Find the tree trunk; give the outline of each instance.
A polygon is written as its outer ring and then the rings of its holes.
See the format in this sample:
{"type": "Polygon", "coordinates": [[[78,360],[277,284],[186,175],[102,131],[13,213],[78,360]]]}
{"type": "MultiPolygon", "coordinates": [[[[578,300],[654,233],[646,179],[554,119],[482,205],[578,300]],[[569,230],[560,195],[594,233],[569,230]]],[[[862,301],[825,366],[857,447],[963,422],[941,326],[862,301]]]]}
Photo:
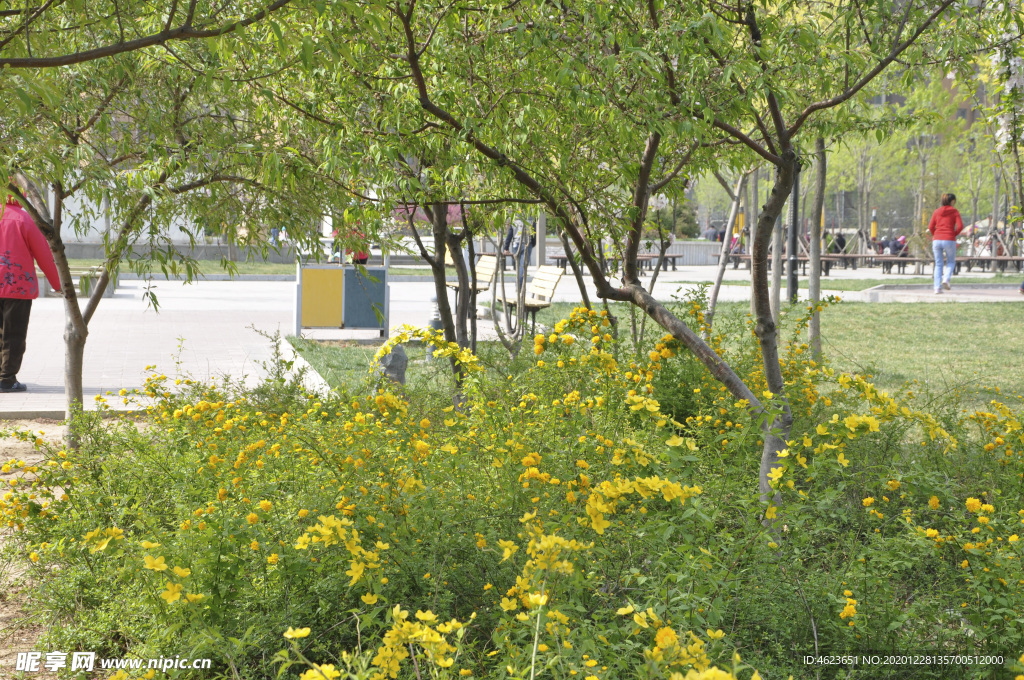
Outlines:
{"type": "Polygon", "coordinates": [[[588,309],[592,308],[583,272],[573,256],[570,243],[564,229],[559,224],[557,232],[563,247],[563,252],[567,259],[567,264],[571,269],[581,294],[583,305],[588,309]]]}
{"type": "MultiPolygon", "coordinates": [[[[1000,214],[1001,188],[1001,175],[999,166],[996,165],[994,171],[994,195],[992,207],[992,215],[989,232],[990,235],[997,233],[1000,214]]],[[[993,249],[992,255],[996,255],[993,249]]]]}
{"type": "Polygon", "coordinates": [[[768,502],[774,495],[768,476],[771,470],[778,465],[779,458],[778,453],[785,447],[792,424],[792,415],[785,394],[785,386],[779,361],[777,327],[771,309],[767,271],[768,240],[792,189],[798,161],[795,152],[788,148],[782,154],[773,188],[757,219],[757,249],[752,255],[752,284],[755,296],[756,321],[755,332],[760,344],[763,367],[768,388],[773,394],[778,411],[774,418],[765,418],[763,429],[764,440],[759,475],[759,488],[762,502],[768,502]]]}
{"type": "MultiPolygon", "coordinates": [[[[446,243],[455,269],[459,287],[459,291],[456,297],[456,308],[453,315],[456,335],[456,341],[460,347],[470,347],[469,324],[469,309],[472,298],[472,291],[475,287],[475,282],[470,277],[466,262],[463,256],[461,245],[463,239],[455,235],[447,227],[447,218],[444,226],[446,243]]],[[[437,210],[447,210],[447,206],[440,206],[437,210]]]]}
{"type": "Polygon", "coordinates": [[[731,246],[731,238],[732,230],[737,218],[742,190],[745,184],[747,175],[742,173],[733,191],[729,215],[725,228],[716,276],[709,300],[708,311],[706,317],[708,334],[712,326],[719,293],[725,270],[728,263],[731,246]]]}
{"type": "Polygon", "coordinates": [[[821,222],[823,216],[824,198],[827,177],[825,145],[823,137],[818,137],[815,142],[815,151],[817,164],[816,191],[811,216],[810,261],[809,294],[812,313],[809,324],[809,342],[813,358],[817,362],[821,362],[820,316],[816,309],[820,300],[821,252],[822,231],[821,222]]]}
{"type": "MultiPolygon", "coordinates": [[[[475,354],[477,350],[478,333],[477,314],[477,301],[478,295],[476,281],[476,260],[475,245],[472,232],[468,230],[468,222],[464,220],[464,233],[466,234],[469,260],[469,279],[472,283],[469,289],[470,350],[475,354]]],[[[463,206],[463,217],[465,214],[465,209],[463,206]]]]}
{"type": "MultiPolygon", "coordinates": [[[[781,288],[783,260],[783,230],[780,222],[778,218],[773,228],[771,239],[772,261],[772,271],[770,301],[773,319],[778,325],[781,300],[781,288]]],[[[759,210],[763,210],[763,206],[759,210]]]]}
{"type": "Polygon", "coordinates": [[[1024,167],[1022,167],[1021,151],[1019,142],[1022,122],[1018,114],[1019,105],[1012,105],[1011,150],[1014,165],[1014,204],[1016,204],[1019,221],[1013,232],[1013,241],[1015,245],[1021,235],[1018,230],[1024,229],[1024,167]]]}
{"type": "MultiPolygon", "coordinates": [[[[759,204],[759,168],[755,167],[752,174],[751,190],[752,198],[752,203],[746,207],[745,213],[749,220],[758,213],[760,209],[759,204]]],[[[751,220],[750,227],[751,239],[750,248],[750,252],[754,253],[757,232],[755,223],[751,220]]],[[[750,310],[752,316],[754,313],[754,301],[753,286],[751,286],[750,310]]]]}
{"type": "MultiPolygon", "coordinates": [[[[435,244],[433,256],[427,251],[414,224],[415,207],[410,205],[409,225],[421,255],[431,268],[439,313],[446,342],[457,342],[457,333],[447,292],[445,269],[445,262],[447,222],[447,205],[423,206],[430,222],[435,244]]],[[[463,368],[452,358],[450,362],[456,383],[457,393],[461,392],[462,383],[465,377],[463,368]]]]}

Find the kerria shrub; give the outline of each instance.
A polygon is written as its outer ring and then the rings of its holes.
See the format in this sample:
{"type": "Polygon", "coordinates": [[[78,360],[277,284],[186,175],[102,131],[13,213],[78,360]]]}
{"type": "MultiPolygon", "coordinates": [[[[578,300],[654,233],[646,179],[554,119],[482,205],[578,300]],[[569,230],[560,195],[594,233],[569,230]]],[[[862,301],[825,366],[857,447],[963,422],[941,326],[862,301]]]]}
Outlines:
{"type": "MultiPolygon", "coordinates": [[[[914,650],[1003,655],[1006,662],[974,670],[997,678],[1021,652],[1021,452],[1024,448],[1019,405],[942,420],[918,407],[916,394],[879,392],[867,379],[815,364],[796,334],[783,346],[784,366],[795,423],[783,463],[770,473],[777,495],[763,503],[756,490],[761,422],[707,377],[671,337],[653,338],[644,352],[618,347],[606,314],[580,308],[533,341],[532,360],[488,365],[427,330],[405,330],[380,349],[417,338],[438,347],[437,359],[453,358],[468,371],[456,409],[449,389],[418,393],[383,384],[378,393],[345,399],[310,396],[285,379],[260,392],[152,374],[143,388],[121,397],[146,400],[144,424],[81,415],[78,450],[36,443],[45,460],[33,466],[12,460],[3,469],[16,474],[0,501],[13,548],[28,558],[35,588],[30,605],[48,626],[39,648],[95,651],[102,657],[210,657],[214,671],[171,670],[153,677],[318,678],[575,677],[582,679],[807,677],[802,655],[914,650]]],[[[765,390],[750,329],[741,320],[711,341],[761,395],[765,390]]],[[[705,308],[699,297],[679,304],[698,328],[705,308]]]]}

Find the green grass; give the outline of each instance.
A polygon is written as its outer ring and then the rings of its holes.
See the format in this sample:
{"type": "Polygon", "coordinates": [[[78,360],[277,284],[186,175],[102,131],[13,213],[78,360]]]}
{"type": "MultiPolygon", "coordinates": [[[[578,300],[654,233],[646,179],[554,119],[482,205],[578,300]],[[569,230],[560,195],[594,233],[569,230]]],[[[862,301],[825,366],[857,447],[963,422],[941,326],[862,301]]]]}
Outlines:
{"type": "Polygon", "coordinates": [[[898,304],[842,303],[826,310],[822,318],[823,351],[835,368],[873,374],[876,383],[880,388],[893,389],[908,381],[917,380],[934,395],[950,394],[956,387],[966,387],[975,394],[961,405],[967,409],[979,406],[998,396],[994,388],[1016,392],[1024,382],[1024,335],[1020,331],[1020,322],[1024,307],[1015,303],[978,303],[952,304],[932,303],[898,304]]]}
{"type": "MultiPolygon", "coordinates": [[[[822,315],[823,348],[827,359],[835,370],[870,374],[879,388],[892,391],[916,380],[915,392],[925,391],[937,397],[965,394],[961,407],[976,408],[999,396],[996,390],[1013,391],[1024,383],[1024,336],[1018,326],[1024,307],[1015,303],[941,303],[881,304],[844,302],[828,308],[822,315]]],[[[324,344],[306,340],[292,343],[330,384],[353,389],[360,387],[375,348],[355,345],[324,344]]],[[[569,314],[574,304],[558,303],[538,314],[538,324],[548,327],[569,314]]],[[[719,318],[746,315],[749,308],[746,303],[725,303],[720,306],[719,318]]],[[[629,311],[624,303],[610,306],[622,322],[623,333],[629,334],[629,311]]],[[[423,347],[410,347],[411,376],[423,374],[422,367],[411,363],[423,359],[423,347]]],[[[480,354],[503,352],[495,343],[481,343],[480,354]]],[[[796,316],[795,310],[783,316],[783,333],[796,316]]]]}
{"type": "MultiPolygon", "coordinates": [[[[318,372],[331,387],[353,395],[366,393],[374,387],[369,367],[380,344],[361,344],[350,341],[321,341],[289,337],[288,339],[297,352],[318,372]]],[[[448,360],[426,360],[426,352],[423,343],[415,342],[404,345],[409,361],[406,376],[409,390],[443,391],[448,388],[451,378],[448,360]]],[[[507,351],[497,342],[478,342],[477,352],[481,366],[497,379],[497,370],[521,370],[532,363],[532,352],[521,353],[510,368],[507,351]]]]}
{"type": "MultiPolygon", "coordinates": [[[[354,393],[367,386],[370,380],[369,367],[378,346],[339,341],[318,341],[289,337],[289,341],[299,354],[333,387],[345,392],[354,393]]],[[[405,346],[410,363],[423,360],[425,356],[423,346],[405,346]]]]}
{"type": "MultiPolygon", "coordinates": [[[[874,279],[847,279],[831,277],[821,277],[821,290],[832,291],[861,291],[881,285],[931,285],[933,281],[932,277],[907,277],[893,276],[893,277],[874,279]]],[[[1012,281],[1019,285],[1020,275],[1015,273],[1011,275],[998,273],[984,278],[961,279],[962,283],[1004,283],[1012,281]]],[[[737,280],[723,280],[722,285],[735,286],[749,286],[749,281],[737,280]]],[[[808,281],[802,276],[799,282],[799,288],[805,291],[808,287],[808,281]]],[[[683,282],[684,283],[694,284],[703,282],[693,281],[683,282]]],[[[783,280],[783,292],[786,286],[785,280],[783,280]]]]}
{"type": "MultiPolygon", "coordinates": [[[[236,264],[239,275],[286,275],[293,276],[295,272],[295,265],[291,263],[245,262],[237,262],[236,264]]],[[[403,267],[391,266],[388,271],[391,276],[414,276],[431,277],[431,270],[427,268],[403,267]]],[[[226,274],[226,270],[221,266],[219,261],[199,261],[200,270],[202,274],[226,274]]],[[[103,264],[105,260],[95,259],[73,259],[68,261],[71,268],[87,268],[103,264]]],[[[122,267],[122,271],[129,271],[126,265],[122,267]]]]}

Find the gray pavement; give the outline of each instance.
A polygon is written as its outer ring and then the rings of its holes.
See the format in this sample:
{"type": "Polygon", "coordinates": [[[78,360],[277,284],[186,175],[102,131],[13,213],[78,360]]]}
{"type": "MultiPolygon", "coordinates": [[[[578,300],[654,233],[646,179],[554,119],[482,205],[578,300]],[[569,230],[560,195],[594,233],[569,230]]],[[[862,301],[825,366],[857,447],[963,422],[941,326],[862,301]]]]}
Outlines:
{"type": "MultiPolygon", "coordinates": [[[[293,324],[294,282],[237,280],[185,284],[175,281],[154,282],[160,312],[147,306],[144,281],[122,281],[113,297],[102,301],[91,324],[86,349],[84,379],[87,408],[94,408],[94,395],[142,385],[148,364],[169,375],[188,374],[203,380],[225,375],[254,381],[261,373],[261,363],[272,356],[272,342],[255,331],[290,333],[293,324]]],[[[18,378],[30,387],[27,393],[0,394],[0,419],[63,416],[64,322],[63,299],[45,298],[34,301],[25,359],[18,378]]],[[[983,284],[989,275],[969,274],[955,278],[953,291],[934,296],[930,286],[901,287],[899,282],[911,276],[881,275],[878,269],[839,270],[823,280],[824,293],[829,293],[828,281],[841,278],[882,279],[892,283],[881,289],[838,293],[844,300],[884,302],[975,302],[1004,300],[1024,302],[1024,297],[1016,292],[1020,281],[1008,277],[995,286],[983,284]]],[[[391,283],[391,326],[426,325],[432,314],[433,283],[426,281],[391,283]]],[[[667,299],[695,286],[688,282],[709,280],[714,274],[714,267],[686,267],[660,274],[654,295],[667,299]]],[[[374,331],[306,330],[304,336],[316,338],[373,338],[374,331]]],[[[560,283],[555,301],[578,302],[581,298],[570,274],[560,283]]],[[[719,299],[726,301],[749,301],[748,286],[725,285],[719,299]]],[[[726,280],[749,280],[749,271],[727,269],[726,280]]],[[[493,326],[480,322],[481,335],[493,338],[493,326]]],[[[595,299],[593,285],[588,286],[591,299],[595,299]]]]}

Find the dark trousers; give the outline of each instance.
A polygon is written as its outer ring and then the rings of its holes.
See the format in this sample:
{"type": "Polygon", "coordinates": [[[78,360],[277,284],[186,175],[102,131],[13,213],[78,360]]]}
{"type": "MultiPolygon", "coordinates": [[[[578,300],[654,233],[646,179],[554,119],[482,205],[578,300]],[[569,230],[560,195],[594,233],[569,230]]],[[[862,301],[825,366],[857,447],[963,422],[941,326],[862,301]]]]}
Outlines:
{"type": "Polygon", "coordinates": [[[0,384],[8,386],[15,382],[17,373],[20,369],[26,346],[26,340],[32,301],[31,299],[18,299],[0,298],[0,384]]]}

